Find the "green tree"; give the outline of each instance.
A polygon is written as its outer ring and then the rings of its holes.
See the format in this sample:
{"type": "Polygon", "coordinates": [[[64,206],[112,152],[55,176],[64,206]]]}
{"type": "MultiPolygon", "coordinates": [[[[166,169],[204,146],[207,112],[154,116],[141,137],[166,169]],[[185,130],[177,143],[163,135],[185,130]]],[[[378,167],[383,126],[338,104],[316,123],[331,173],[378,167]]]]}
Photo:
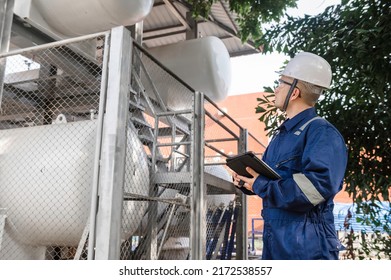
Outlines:
{"type": "MultiPolygon", "coordinates": [[[[330,62],[333,72],[333,82],[332,87],[317,105],[318,112],[338,128],[346,140],[349,151],[349,161],[345,181],[347,191],[358,206],[355,210],[359,221],[374,228],[374,242],[368,243],[365,233],[361,237],[361,250],[355,253],[350,247],[347,255],[351,258],[364,258],[375,252],[375,257],[387,257],[391,259],[391,210],[385,211],[380,207],[379,201],[390,202],[391,170],[391,114],[389,109],[391,105],[390,77],[391,63],[391,2],[387,0],[342,0],[340,5],[329,7],[320,15],[295,18],[288,15],[283,23],[273,25],[262,33],[262,25],[274,21],[278,22],[288,7],[296,7],[296,0],[223,0],[229,2],[231,12],[237,13],[242,41],[252,38],[257,46],[262,45],[264,53],[276,51],[292,56],[301,51],[310,51],[320,55],[330,62]]],[[[270,93],[258,99],[259,105],[255,111],[261,115],[259,119],[265,123],[269,135],[284,118],[274,107],[272,89],[269,87],[264,89],[270,93]]],[[[193,6],[193,15],[206,17],[212,4],[218,0],[188,0],[193,6]]],[[[353,245],[357,236],[352,232],[347,243],[353,245]]],[[[349,215],[347,221],[355,216],[349,215]]]]}
{"type": "MultiPolygon", "coordinates": [[[[391,244],[390,233],[391,213],[382,211],[379,201],[390,202],[391,148],[391,86],[390,82],[391,64],[391,2],[387,0],[343,0],[341,4],[327,8],[324,12],[318,15],[299,18],[287,16],[286,20],[269,28],[264,34],[260,41],[264,46],[264,53],[275,51],[282,52],[292,57],[300,51],[310,51],[320,55],[330,62],[333,72],[333,82],[331,90],[327,92],[317,106],[318,112],[335,125],[340,130],[348,145],[349,159],[345,181],[347,190],[358,206],[356,210],[359,221],[374,228],[375,241],[370,243],[364,238],[357,257],[363,258],[374,252],[376,257],[387,257],[391,259],[391,244]]],[[[255,111],[261,114],[260,120],[266,122],[269,132],[278,125],[281,114],[272,107],[273,95],[270,94],[258,99],[259,105],[255,111]]],[[[267,91],[271,92],[271,88],[266,88],[267,91]]]]}

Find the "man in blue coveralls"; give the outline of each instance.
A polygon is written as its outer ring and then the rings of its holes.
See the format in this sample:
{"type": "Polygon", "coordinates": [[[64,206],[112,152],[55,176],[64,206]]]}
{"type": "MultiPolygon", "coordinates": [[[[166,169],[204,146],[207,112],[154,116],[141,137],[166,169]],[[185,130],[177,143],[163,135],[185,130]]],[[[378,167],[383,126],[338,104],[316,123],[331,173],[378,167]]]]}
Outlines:
{"type": "Polygon", "coordinates": [[[263,202],[262,215],[264,219],[263,244],[262,259],[271,260],[301,259],[305,260],[326,259],[337,260],[341,246],[335,228],[333,215],[334,197],[342,188],[347,161],[347,149],[343,138],[337,129],[326,120],[318,116],[314,107],[323,90],[330,87],[332,74],[330,64],[321,57],[312,53],[302,52],[291,59],[285,68],[280,74],[279,86],[275,89],[275,106],[286,113],[287,118],[277,130],[275,135],[263,155],[263,160],[273,168],[280,175],[282,179],[273,180],[260,175],[247,166],[247,170],[254,178],[248,178],[233,173],[234,184],[247,194],[255,194],[261,197],[263,202]]]}

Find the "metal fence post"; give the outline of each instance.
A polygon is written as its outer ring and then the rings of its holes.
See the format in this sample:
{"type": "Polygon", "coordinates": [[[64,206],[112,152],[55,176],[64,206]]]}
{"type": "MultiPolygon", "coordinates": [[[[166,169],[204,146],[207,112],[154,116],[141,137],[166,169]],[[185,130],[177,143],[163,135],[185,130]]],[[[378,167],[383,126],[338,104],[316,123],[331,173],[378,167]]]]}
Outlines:
{"type": "Polygon", "coordinates": [[[204,184],[204,107],[204,97],[203,93],[195,92],[194,105],[192,147],[192,154],[191,156],[192,160],[191,181],[191,205],[190,240],[191,249],[190,256],[192,260],[200,260],[205,259],[206,255],[206,187],[204,184]]]}
{"type": "MultiPolygon", "coordinates": [[[[0,0],[0,53],[7,52],[9,48],[10,39],[12,22],[13,18],[13,14],[14,0],[0,0]]],[[[3,88],[5,72],[6,62],[6,58],[0,58],[0,109],[2,102],[3,88]]]]}
{"type": "MultiPolygon", "coordinates": [[[[247,222],[247,196],[240,192],[237,197],[237,200],[240,205],[239,215],[238,215],[236,244],[237,252],[237,259],[248,259],[248,246],[247,227],[248,229],[247,222]],[[240,242],[237,241],[240,240],[240,242]]],[[[238,146],[238,153],[243,153],[247,151],[248,147],[248,133],[247,129],[241,128],[239,137],[238,146]]]]}
{"type": "Polygon", "coordinates": [[[123,27],[117,27],[112,29],[111,36],[107,93],[107,97],[102,138],[101,167],[100,169],[99,200],[96,223],[96,238],[95,259],[119,259],[120,255],[120,239],[123,197],[124,176],[125,168],[126,134],[126,130],[128,111],[128,97],[130,88],[131,56],[132,39],[129,31],[123,27]]]}

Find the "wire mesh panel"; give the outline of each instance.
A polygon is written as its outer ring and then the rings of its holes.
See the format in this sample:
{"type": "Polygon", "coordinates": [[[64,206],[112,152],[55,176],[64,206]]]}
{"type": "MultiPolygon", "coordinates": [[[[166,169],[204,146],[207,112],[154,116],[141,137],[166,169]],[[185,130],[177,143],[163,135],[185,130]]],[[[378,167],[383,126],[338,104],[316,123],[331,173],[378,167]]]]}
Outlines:
{"type": "Polygon", "coordinates": [[[97,121],[99,107],[102,73],[103,47],[105,43],[105,35],[97,35],[75,41],[52,44],[6,54],[6,72],[2,94],[0,117],[0,205],[6,218],[0,253],[0,259],[69,259],[74,257],[82,236],[87,226],[90,205],[97,121]]]}
{"type": "MultiPolygon", "coordinates": [[[[146,187],[147,192],[141,195],[129,195],[129,201],[137,200],[142,206],[138,212],[142,214],[142,219],[136,232],[123,243],[121,258],[126,259],[187,259],[190,251],[190,214],[189,207],[190,185],[190,162],[191,126],[193,102],[193,92],[157,61],[139,46],[135,45],[132,67],[132,88],[130,96],[130,111],[129,126],[135,131],[142,144],[142,152],[146,156],[145,160],[137,160],[137,169],[146,162],[150,172],[143,177],[143,183],[146,187]],[[179,108],[175,100],[180,100],[179,108]]],[[[123,219],[128,219],[136,213],[124,213],[123,219]]]]}

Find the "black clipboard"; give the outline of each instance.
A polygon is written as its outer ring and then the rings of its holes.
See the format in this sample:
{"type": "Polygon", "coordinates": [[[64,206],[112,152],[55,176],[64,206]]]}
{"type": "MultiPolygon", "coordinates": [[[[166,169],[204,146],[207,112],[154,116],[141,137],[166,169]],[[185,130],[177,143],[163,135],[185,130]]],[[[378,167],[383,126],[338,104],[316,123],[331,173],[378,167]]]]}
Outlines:
{"type": "Polygon", "coordinates": [[[256,156],[253,152],[246,152],[246,153],[231,157],[226,159],[226,165],[238,174],[250,178],[254,177],[245,170],[247,166],[251,168],[258,173],[271,179],[281,179],[280,175],[276,172],[267,164],[262,160],[256,156]]]}

